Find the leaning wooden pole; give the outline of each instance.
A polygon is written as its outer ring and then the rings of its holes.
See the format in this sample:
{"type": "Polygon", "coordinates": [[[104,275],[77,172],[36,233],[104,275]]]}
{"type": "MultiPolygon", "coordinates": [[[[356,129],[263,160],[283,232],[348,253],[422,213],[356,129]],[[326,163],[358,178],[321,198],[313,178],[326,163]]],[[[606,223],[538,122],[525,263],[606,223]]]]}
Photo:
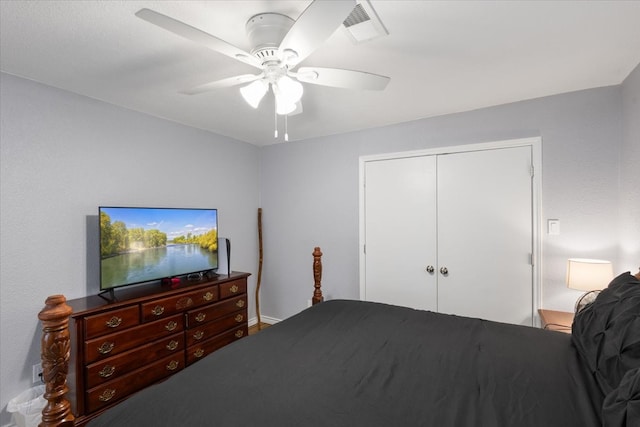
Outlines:
{"type": "Polygon", "coordinates": [[[260,314],[259,293],[261,282],[262,275],[263,257],[263,248],[262,225],[262,208],[258,208],[258,233],[259,255],[259,260],[257,281],[255,293],[256,309],[257,320],[258,330],[261,330],[261,318],[260,314]]]}
{"type": "Polygon", "coordinates": [[[48,402],[42,412],[42,421],[38,427],[51,427],[72,426],[75,418],[72,413],[70,403],[66,398],[68,389],[66,380],[70,355],[69,317],[72,312],[72,308],[66,304],[66,298],[62,295],[54,295],[48,297],[42,310],[38,316],[43,325],[43,332],[41,340],[41,354],[43,373],[43,379],[46,385],[44,397],[48,402]]]}
{"type": "Polygon", "coordinates": [[[314,261],[313,262],[314,286],[314,291],[312,299],[312,306],[323,301],[323,295],[321,289],[322,267],[321,257],[323,255],[319,247],[315,247],[313,254],[314,261]]]}

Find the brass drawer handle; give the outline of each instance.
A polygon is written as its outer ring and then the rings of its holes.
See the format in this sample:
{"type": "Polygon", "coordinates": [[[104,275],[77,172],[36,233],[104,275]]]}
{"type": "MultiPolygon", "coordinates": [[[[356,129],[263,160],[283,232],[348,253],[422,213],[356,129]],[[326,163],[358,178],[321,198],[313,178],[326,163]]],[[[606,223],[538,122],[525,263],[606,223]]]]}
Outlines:
{"type": "Polygon", "coordinates": [[[173,360],[172,359],[168,365],[166,365],[166,369],[172,371],[178,368],[180,362],[173,360]]]}
{"type": "Polygon", "coordinates": [[[238,286],[234,284],[234,285],[231,286],[230,291],[230,292],[234,293],[238,292],[239,288],[238,286]]]}
{"type": "Polygon", "coordinates": [[[99,376],[103,378],[107,378],[113,375],[115,371],[115,367],[110,365],[106,365],[98,372],[99,376]]]}
{"type": "Polygon", "coordinates": [[[108,388],[103,391],[101,395],[98,396],[98,399],[103,402],[106,402],[110,400],[115,396],[116,391],[117,390],[108,388]]]}
{"type": "Polygon", "coordinates": [[[171,351],[175,350],[177,348],[179,343],[177,341],[173,340],[171,340],[166,346],[167,349],[171,351]]]}
{"type": "Polygon", "coordinates": [[[176,329],[177,325],[178,324],[174,321],[170,321],[165,325],[165,329],[169,331],[172,331],[176,329]]]}
{"type": "Polygon", "coordinates": [[[210,301],[212,300],[214,296],[213,293],[209,292],[208,292],[202,296],[205,301],[210,301]]]}
{"type": "Polygon", "coordinates": [[[237,338],[241,338],[244,334],[244,331],[243,330],[240,330],[236,331],[235,335],[237,338]]]}
{"type": "Polygon", "coordinates": [[[112,318],[105,322],[106,326],[110,328],[115,328],[119,326],[122,322],[122,318],[114,316],[112,318]]]}
{"type": "Polygon", "coordinates": [[[239,323],[243,321],[244,317],[242,314],[239,314],[235,316],[235,321],[239,323]]]}
{"type": "Polygon", "coordinates": [[[200,330],[193,335],[193,337],[197,340],[199,340],[203,338],[204,334],[204,332],[200,330]]]}
{"type": "Polygon", "coordinates": [[[206,316],[207,315],[201,312],[195,317],[195,319],[197,322],[201,322],[205,320],[206,316]]]}
{"type": "Polygon", "coordinates": [[[115,346],[116,345],[112,342],[105,342],[97,349],[100,354],[107,354],[111,352],[115,346]]]}
{"type": "Polygon", "coordinates": [[[198,348],[194,353],[194,356],[198,358],[202,357],[204,354],[204,350],[202,348],[198,348]]]}
{"type": "Polygon", "coordinates": [[[156,316],[159,316],[163,314],[165,309],[164,306],[158,305],[152,309],[151,313],[156,316]]]}
{"type": "Polygon", "coordinates": [[[244,307],[245,303],[245,301],[244,300],[240,300],[236,302],[236,306],[240,308],[244,307]]]}
{"type": "Polygon", "coordinates": [[[176,310],[180,310],[184,309],[193,305],[193,300],[189,297],[181,297],[176,303],[176,310]]]}

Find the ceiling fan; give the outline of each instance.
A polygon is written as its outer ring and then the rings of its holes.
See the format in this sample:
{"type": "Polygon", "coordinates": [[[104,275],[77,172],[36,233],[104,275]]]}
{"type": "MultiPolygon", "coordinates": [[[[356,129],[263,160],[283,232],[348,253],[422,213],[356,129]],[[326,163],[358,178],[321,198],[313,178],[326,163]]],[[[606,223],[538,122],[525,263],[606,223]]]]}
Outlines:
{"type": "Polygon", "coordinates": [[[141,9],[136,16],[157,26],[261,70],[256,74],[245,74],[226,78],[208,83],[183,91],[187,94],[197,94],[220,88],[241,85],[240,91],[243,97],[253,108],[257,108],[271,86],[276,102],[276,113],[280,115],[292,115],[302,111],[301,100],[303,89],[301,82],[348,89],[384,90],[391,78],[366,72],[334,68],[306,67],[295,68],[333,34],[355,7],[355,1],[314,0],[295,21],[286,15],[275,13],[261,13],[250,18],[246,24],[246,32],[252,46],[250,53],[210,34],[170,17],[149,9],[141,9]]]}

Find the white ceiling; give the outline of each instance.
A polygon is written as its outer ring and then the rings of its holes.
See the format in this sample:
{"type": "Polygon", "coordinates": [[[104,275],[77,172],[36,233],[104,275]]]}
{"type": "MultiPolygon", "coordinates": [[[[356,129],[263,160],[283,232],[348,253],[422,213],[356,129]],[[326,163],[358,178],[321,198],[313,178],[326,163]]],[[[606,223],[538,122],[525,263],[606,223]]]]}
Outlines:
{"type": "MultiPolygon", "coordinates": [[[[389,36],[354,45],[340,28],[318,49],[302,62],[301,66],[333,67],[365,71],[392,77],[388,87],[382,92],[349,90],[306,84],[303,97],[304,113],[288,118],[290,141],[352,131],[594,87],[620,84],[640,61],[640,1],[393,1],[369,0],[389,32],[389,36]]],[[[134,12],[147,7],[199,28],[245,50],[251,50],[244,30],[246,20],[258,13],[277,12],[297,19],[310,1],[22,1],[0,0],[0,65],[1,71],[261,146],[283,141],[273,138],[274,122],[273,102],[264,100],[256,111],[243,101],[236,86],[198,95],[186,95],[179,92],[216,79],[256,72],[252,67],[177,36],[136,17],[134,12]]],[[[280,118],[280,136],[284,129],[280,118]]]]}

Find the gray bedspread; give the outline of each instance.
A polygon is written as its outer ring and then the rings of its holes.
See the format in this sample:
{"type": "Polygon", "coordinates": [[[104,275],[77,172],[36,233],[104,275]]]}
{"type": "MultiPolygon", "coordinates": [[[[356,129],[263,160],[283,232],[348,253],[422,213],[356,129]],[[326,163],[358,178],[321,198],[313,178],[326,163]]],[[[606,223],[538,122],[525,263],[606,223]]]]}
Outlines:
{"type": "Polygon", "coordinates": [[[539,329],[434,313],[381,304],[356,301],[332,300],[312,307],[255,335],[240,340],[214,353],[163,382],[147,388],[112,408],[90,423],[88,427],[193,426],[346,426],[390,426],[585,427],[601,425],[600,414],[603,397],[591,374],[585,368],[568,335],[539,329]]]}

